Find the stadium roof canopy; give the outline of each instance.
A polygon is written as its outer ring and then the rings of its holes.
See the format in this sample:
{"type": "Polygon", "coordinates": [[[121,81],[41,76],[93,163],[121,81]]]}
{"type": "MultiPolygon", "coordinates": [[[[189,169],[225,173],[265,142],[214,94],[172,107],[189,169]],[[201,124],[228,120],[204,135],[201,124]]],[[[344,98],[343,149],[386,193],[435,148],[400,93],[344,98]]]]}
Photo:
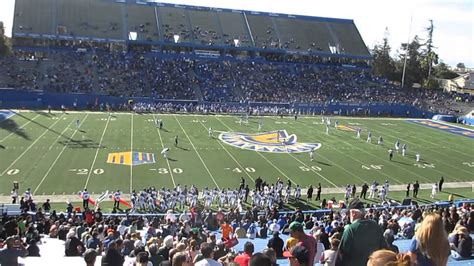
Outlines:
{"type": "Polygon", "coordinates": [[[13,30],[13,38],[30,38],[68,40],[85,40],[103,42],[116,42],[187,46],[205,48],[237,49],[263,51],[276,51],[288,53],[309,54],[370,59],[370,54],[353,20],[316,17],[203,7],[169,4],[136,0],[77,0],[16,0],[13,30]]]}

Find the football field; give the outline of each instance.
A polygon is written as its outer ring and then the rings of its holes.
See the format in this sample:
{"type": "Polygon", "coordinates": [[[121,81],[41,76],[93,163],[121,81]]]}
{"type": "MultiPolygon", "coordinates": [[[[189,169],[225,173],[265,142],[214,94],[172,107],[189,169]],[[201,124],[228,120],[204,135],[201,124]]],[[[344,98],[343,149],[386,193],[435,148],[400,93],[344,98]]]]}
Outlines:
{"type": "Polygon", "coordinates": [[[56,113],[22,111],[0,122],[0,194],[9,195],[13,182],[18,180],[21,193],[29,187],[35,195],[68,195],[76,193],[86,187],[92,194],[119,189],[126,193],[151,186],[172,188],[178,185],[218,188],[238,187],[241,176],[253,187],[254,180],[259,176],[269,183],[274,183],[278,178],[298,184],[304,188],[321,183],[322,187],[337,193],[342,192],[345,185],[377,182],[382,184],[387,180],[393,185],[405,185],[417,180],[422,184],[434,184],[443,176],[447,183],[460,184],[465,197],[474,198],[470,182],[474,181],[474,134],[473,129],[449,126],[426,120],[331,117],[332,124],[328,134],[320,116],[300,117],[296,120],[292,117],[251,117],[241,123],[239,116],[149,114],[76,112],[56,113]],[[393,148],[396,141],[407,145],[407,155],[403,156],[393,148]],[[368,131],[372,132],[372,143],[366,143],[368,131]],[[167,161],[162,154],[163,148],[169,148],[167,161]],[[310,160],[309,150],[316,149],[314,160],[310,160]],[[389,160],[388,149],[394,149],[393,161],[389,160]],[[157,119],[163,120],[163,130],[156,126],[157,119]],[[362,128],[361,138],[356,138],[356,128],[362,128]],[[377,144],[379,136],[383,137],[383,144],[377,144]],[[420,154],[421,160],[416,162],[415,153],[420,154]],[[339,125],[336,129],[333,124],[337,119],[339,125]],[[208,136],[211,127],[213,137],[208,136]],[[175,147],[175,136],[179,138],[175,147]]]}

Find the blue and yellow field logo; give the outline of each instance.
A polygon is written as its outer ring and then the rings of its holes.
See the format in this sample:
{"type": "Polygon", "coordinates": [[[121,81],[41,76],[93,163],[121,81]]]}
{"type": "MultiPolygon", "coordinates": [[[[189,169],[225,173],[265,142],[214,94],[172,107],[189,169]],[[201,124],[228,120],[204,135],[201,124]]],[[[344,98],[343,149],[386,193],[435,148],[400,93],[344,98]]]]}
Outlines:
{"type": "Polygon", "coordinates": [[[285,153],[293,153],[310,152],[321,147],[321,143],[297,143],[297,136],[294,134],[289,135],[285,130],[276,130],[278,131],[273,131],[254,134],[249,134],[233,132],[222,132],[219,136],[220,140],[227,144],[238,148],[262,152],[285,153]]]}
{"type": "Polygon", "coordinates": [[[155,163],[155,158],[153,153],[135,152],[120,152],[116,153],[110,153],[108,154],[107,163],[124,165],[133,166],[145,164],[150,164],[155,163]]]}

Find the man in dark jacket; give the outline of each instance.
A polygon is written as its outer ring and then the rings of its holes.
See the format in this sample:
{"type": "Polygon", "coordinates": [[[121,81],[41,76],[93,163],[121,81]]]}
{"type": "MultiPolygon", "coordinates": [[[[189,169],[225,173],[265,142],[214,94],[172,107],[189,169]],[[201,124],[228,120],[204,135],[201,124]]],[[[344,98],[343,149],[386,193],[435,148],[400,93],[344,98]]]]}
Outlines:
{"type": "Polygon", "coordinates": [[[279,236],[279,232],[275,232],[274,231],[273,236],[268,242],[267,247],[275,250],[277,258],[283,258],[283,252],[284,242],[279,236]]]}
{"type": "Polygon", "coordinates": [[[458,229],[458,233],[455,238],[454,244],[451,244],[451,248],[452,250],[451,255],[454,259],[458,260],[465,259],[469,259],[471,258],[472,248],[472,239],[466,227],[460,227],[462,228],[458,229]]]}
{"type": "Polygon", "coordinates": [[[115,242],[117,241],[113,240],[108,244],[108,249],[106,253],[102,258],[101,265],[106,266],[115,266],[115,265],[119,266],[123,265],[124,261],[124,257],[121,255],[120,250],[120,246],[115,242]]]}

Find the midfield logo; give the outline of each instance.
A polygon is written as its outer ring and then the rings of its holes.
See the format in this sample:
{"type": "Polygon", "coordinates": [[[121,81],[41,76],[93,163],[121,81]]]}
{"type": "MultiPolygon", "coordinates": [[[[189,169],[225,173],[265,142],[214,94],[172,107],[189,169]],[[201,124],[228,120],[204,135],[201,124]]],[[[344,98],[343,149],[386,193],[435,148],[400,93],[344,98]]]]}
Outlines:
{"type": "Polygon", "coordinates": [[[296,153],[309,152],[312,150],[319,149],[322,145],[319,143],[297,143],[297,136],[294,134],[289,135],[285,130],[276,130],[278,131],[273,131],[254,134],[250,134],[233,132],[223,132],[219,135],[219,139],[223,142],[227,144],[238,148],[262,152],[285,153],[296,153]]]}

